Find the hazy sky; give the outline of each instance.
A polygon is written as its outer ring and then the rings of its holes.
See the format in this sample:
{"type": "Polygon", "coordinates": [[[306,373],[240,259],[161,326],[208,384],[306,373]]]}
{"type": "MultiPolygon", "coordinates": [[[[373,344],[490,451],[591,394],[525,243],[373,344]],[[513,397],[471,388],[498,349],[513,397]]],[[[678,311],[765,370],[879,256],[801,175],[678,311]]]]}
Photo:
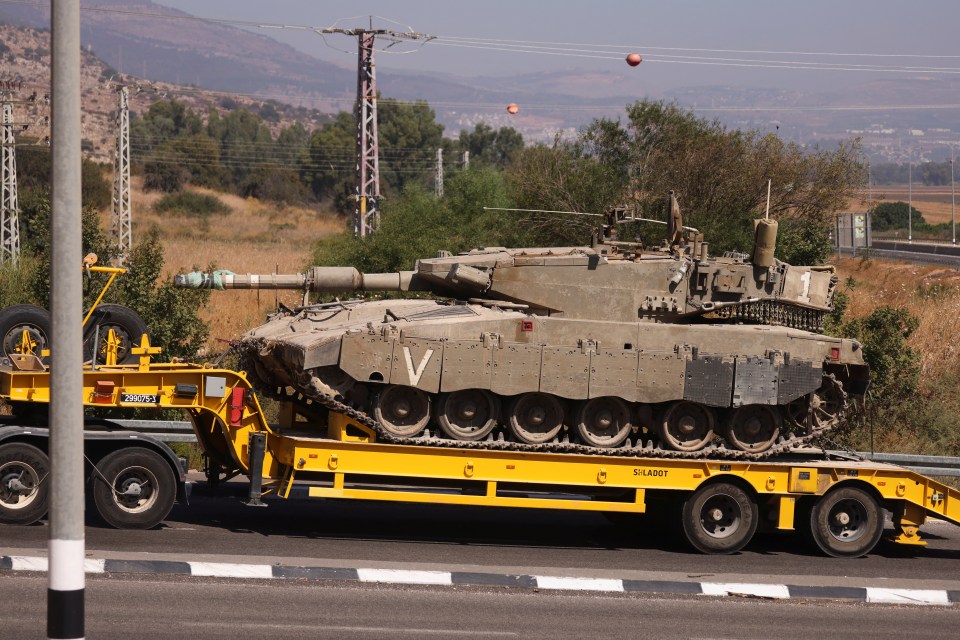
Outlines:
{"type": "MultiPolygon", "coordinates": [[[[842,66],[860,65],[944,67],[960,71],[960,0],[806,0],[802,2],[697,0],[558,0],[548,1],[500,0],[368,0],[154,0],[198,16],[311,26],[366,27],[368,14],[396,21],[397,25],[375,18],[374,27],[407,28],[437,36],[567,43],[557,55],[498,51],[430,42],[412,54],[400,55],[377,54],[378,69],[450,72],[466,76],[507,75],[564,68],[626,72],[622,54],[634,50],[651,57],[635,71],[657,88],[706,84],[795,87],[808,89],[846,86],[877,77],[906,77],[915,74],[889,71],[835,71],[707,65],[688,59],[681,63],[654,62],[654,54],[725,58],[726,65],[739,65],[748,59],[765,63],[785,56],[744,51],[925,55],[947,57],[861,57],[792,55],[789,59],[804,62],[822,62],[842,66]],[[669,51],[664,48],[718,49],[730,52],[669,51]],[[602,44],[609,51],[597,53],[602,44]]],[[[343,36],[325,37],[303,31],[260,29],[263,33],[317,56],[349,68],[355,67],[356,40],[343,36]]],[[[935,74],[940,77],[960,79],[960,74],[935,74]]]]}

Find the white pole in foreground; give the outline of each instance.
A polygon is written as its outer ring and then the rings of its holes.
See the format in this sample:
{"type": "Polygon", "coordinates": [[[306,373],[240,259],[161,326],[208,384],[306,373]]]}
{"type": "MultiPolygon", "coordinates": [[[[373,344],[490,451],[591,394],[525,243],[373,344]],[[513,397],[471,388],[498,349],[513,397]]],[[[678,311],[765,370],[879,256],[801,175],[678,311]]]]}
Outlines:
{"type": "Polygon", "coordinates": [[[51,0],[52,30],[52,206],[51,222],[52,250],[51,288],[52,348],[51,356],[49,561],[47,614],[47,634],[49,638],[74,639],[85,637],[84,598],[85,576],[82,371],[81,174],[80,27],[79,0],[51,0]]]}

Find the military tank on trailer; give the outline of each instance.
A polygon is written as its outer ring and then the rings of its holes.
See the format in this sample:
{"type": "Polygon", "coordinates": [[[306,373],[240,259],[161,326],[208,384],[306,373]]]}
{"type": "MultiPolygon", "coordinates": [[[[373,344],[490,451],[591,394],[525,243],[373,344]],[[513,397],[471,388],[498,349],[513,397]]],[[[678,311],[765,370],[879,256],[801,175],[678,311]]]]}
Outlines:
{"type": "Polygon", "coordinates": [[[400,443],[684,457],[718,456],[759,459],[802,443],[838,425],[852,396],[864,394],[869,377],[859,342],[820,334],[838,279],[830,266],[791,266],[774,258],[776,221],[756,220],[753,253],[712,256],[700,232],[684,225],[673,193],[666,242],[652,249],[618,239],[617,226],[635,219],[625,210],[613,210],[594,233],[590,246],[527,248],[490,247],[418,260],[412,271],[365,274],[349,267],[316,266],[304,273],[286,275],[190,274],[175,276],[176,286],[227,289],[297,289],[305,292],[302,308],[282,308],[238,341],[244,365],[261,392],[293,386],[303,401],[345,412],[377,432],[379,439],[400,443]],[[435,298],[352,300],[306,304],[307,293],[428,292],[435,298]]]}

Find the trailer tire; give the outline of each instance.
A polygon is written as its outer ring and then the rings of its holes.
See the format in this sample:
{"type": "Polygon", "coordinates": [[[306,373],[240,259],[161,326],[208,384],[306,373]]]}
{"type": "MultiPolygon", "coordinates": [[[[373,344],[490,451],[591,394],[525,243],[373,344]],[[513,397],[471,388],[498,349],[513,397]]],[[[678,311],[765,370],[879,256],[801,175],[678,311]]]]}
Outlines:
{"type": "Polygon", "coordinates": [[[689,543],[697,550],[709,554],[728,554],[737,552],[749,543],[757,529],[758,521],[758,508],[756,503],[746,491],[731,483],[720,482],[700,486],[683,504],[681,519],[684,533],[689,543]]]}
{"type": "Polygon", "coordinates": [[[821,551],[832,557],[858,557],[867,554],[875,547],[883,532],[883,512],[881,506],[873,496],[863,489],[856,487],[841,487],[828,493],[815,503],[811,509],[808,524],[812,538],[821,551]]]}
{"type": "Polygon", "coordinates": [[[99,515],[110,526],[120,529],[147,529],[155,527],[169,514],[175,501],[177,490],[174,472],[164,458],[152,450],[136,447],[117,450],[104,457],[96,466],[93,481],[93,501],[99,515]]]}
{"type": "Polygon", "coordinates": [[[96,352],[97,364],[104,364],[106,355],[104,342],[108,331],[112,328],[119,341],[117,359],[117,364],[127,364],[136,362],[138,357],[131,352],[134,347],[139,347],[142,340],[142,336],[148,332],[146,324],[139,314],[131,308],[117,304],[104,303],[98,306],[90,317],[89,325],[84,331],[84,339],[83,356],[85,360],[91,360],[96,352]],[[94,346],[95,335],[101,344],[94,346]]]}
{"type": "Polygon", "coordinates": [[[6,308],[0,311],[0,338],[4,356],[9,356],[16,353],[31,354],[40,357],[44,364],[48,364],[49,356],[41,357],[42,350],[50,349],[51,327],[50,313],[42,307],[31,304],[18,304],[6,308]],[[24,344],[23,337],[24,331],[29,337],[29,343],[24,344]]]}
{"type": "Polygon", "coordinates": [[[0,523],[5,524],[28,525],[37,522],[47,513],[49,506],[48,498],[49,490],[49,459],[43,451],[29,444],[16,442],[0,446],[0,523]]]}

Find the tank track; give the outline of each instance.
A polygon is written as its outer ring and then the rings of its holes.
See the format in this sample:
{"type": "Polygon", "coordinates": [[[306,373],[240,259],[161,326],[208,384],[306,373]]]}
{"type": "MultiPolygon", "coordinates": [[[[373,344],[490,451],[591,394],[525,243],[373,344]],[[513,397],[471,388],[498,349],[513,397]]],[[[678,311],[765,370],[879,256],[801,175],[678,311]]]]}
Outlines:
{"type": "Polygon", "coordinates": [[[820,310],[803,308],[774,301],[762,301],[758,302],[746,302],[719,309],[709,315],[717,318],[780,326],[822,333],[826,312],[820,310]]]}
{"type": "MultiPolygon", "coordinates": [[[[540,444],[529,444],[506,439],[502,431],[496,437],[492,434],[486,440],[474,441],[457,440],[432,435],[429,428],[417,437],[399,437],[389,432],[373,416],[350,405],[323,391],[320,385],[312,382],[318,380],[305,371],[293,378],[297,394],[293,397],[278,393],[276,388],[268,389],[254,373],[249,376],[258,390],[278,400],[293,401],[306,405],[310,401],[331,411],[339,413],[374,431],[378,442],[412,446],[426,446],[452,449],[510,451],[537,453],[548,453],[700,460],[707,459],[761,461],[788,452],[792,448],[806,445],[828,432],[841,421],[847,405],[845,392],[839,389],[844,399],[843,407],[832,421],[803,435],[781,436],[771,448],[759,453],[751,453],[729,448],[722,443],[714,443],[697,451],[689,452],[662,448],[652,438],[645,441],[640,437],[635,443],[628,439],[622,446],[607,448],[590,446],[570,441],[568,435],[558,441],[540,444]]],[[[829,376],[833,384],[841,385],[833,376],[829,376]]]]}

